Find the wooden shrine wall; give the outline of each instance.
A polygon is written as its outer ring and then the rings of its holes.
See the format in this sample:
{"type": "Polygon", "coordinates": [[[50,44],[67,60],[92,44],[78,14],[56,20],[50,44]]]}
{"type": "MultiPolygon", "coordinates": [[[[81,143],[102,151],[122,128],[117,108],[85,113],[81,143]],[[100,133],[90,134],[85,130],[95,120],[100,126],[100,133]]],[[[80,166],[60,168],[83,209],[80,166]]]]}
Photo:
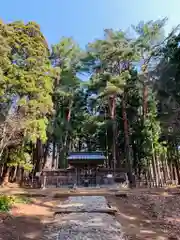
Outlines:
{"type": "MultiPolygon", "coordinates": [[[[44,180],[45,177],[46,179],[46,186],[57,186],[57,187],[65,185],[71,185],[77,182],[77,180],[79,177],[79,171],[78,171],[75,169],[65,170],[67,169],[60,169],[58,170],[44,170],[41,175],[41,182],[45,181],[44,180]]],[[[96,184],[105,184],[105,180],[108,173],[112,173],[113,175],[113,169],[99,168],[96,172],[96,184]]],[[[123,173],[125,173],[124,169],[116,169],[115,174],[117,176],[123,173]]]]}

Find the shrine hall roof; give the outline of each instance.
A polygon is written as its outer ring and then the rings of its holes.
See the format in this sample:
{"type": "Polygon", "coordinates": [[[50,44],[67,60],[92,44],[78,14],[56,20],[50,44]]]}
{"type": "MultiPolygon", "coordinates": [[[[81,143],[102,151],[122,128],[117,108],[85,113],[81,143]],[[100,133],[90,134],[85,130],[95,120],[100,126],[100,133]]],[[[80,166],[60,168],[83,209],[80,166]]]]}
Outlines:
{"type": "Polygon", "coordinates": [[[67,158],[69,160],[105,160],[106,158],[103,153],[104,152],[73,152],[69,153],[69,154],[67,158]]]}

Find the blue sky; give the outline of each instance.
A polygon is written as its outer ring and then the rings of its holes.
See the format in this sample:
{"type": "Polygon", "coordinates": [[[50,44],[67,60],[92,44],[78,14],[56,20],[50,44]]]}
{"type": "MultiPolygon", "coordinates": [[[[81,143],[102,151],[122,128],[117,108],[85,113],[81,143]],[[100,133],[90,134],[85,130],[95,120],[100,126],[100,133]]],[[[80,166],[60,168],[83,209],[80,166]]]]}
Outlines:
{"type": "Polygon", "coordinates": [[[35,0],[26,1],[24,0],[1,0],[0,17],[6,22],[10,22],[15,20],[32,21],[36,21],[41,27],[42,31],[50,44],[57,43],[62,36],[72,37],[83,47],[89,42],[94,39],[102,36],[104,28],[110,28],[126,30],[132,23],[136,24],[141,20],[149,20],[167,16],[170,19],[166,29],[168,32],[174,26],[180,23],[180,16],[179,12],[180,6],[180,0],[112,0],[35,0]]]}

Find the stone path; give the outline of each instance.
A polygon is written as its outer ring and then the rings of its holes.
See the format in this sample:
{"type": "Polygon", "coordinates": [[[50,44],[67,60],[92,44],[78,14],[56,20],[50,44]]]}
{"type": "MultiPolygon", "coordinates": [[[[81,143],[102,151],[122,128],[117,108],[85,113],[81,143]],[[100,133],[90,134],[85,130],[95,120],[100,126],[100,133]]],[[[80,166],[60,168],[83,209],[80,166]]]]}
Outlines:
{"type": "Polygon", "coordinates": [[[104,209],[109,208],[106,201],[105,197],[101,196],[78,196],[74,197],[70,197],[62,204],[57,207],[60,208],[71,210],[73,211],[76,210],[82,210],[80,211],[86,210],[90,211],[95,209],[96,210],[104,209]]]}
{"type": "MultiPolygon", "coordinates": [[[[123,240],[125,239],[122,232],[120,223],[116,221],[115,217],[111,215],[104,213],[89,213],[73,213],[62,215],[56,215],[56,226],[58,225],[57,234],[53,233],[53,237],[49,237],[48,239],[57,240],[110,240],[123,240]]],[[[73,210],[81,210],[85,209],[90,211],[95,209],[98,210],[103,208],[109,208],[105,197],[101,196],[81,196],[83,197],[77,196],[79,197],[70,197],[65,201],[63,205],[57,206],[60,207],[67,208],[73,210]]]]}
{"type": "Polygon", "coordinates": [[[63,240],[67,239],[72,240],[111,240],[109,239],[116,240],[120,240],[124,239],[123,236],[121,229],[121,225],[111,216],[107,214],[101,213],[77,213],[79,214],[74,213],[73,214],[69,214],[61,218],[60,221],[61,222],[58,235],[57,240],[63,240]]]}

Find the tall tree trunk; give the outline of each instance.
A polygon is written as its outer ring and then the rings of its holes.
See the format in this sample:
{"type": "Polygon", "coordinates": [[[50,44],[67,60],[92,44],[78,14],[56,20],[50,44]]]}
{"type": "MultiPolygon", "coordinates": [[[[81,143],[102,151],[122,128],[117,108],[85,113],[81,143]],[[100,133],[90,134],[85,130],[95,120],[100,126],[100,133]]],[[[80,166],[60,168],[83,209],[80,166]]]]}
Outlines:
{"type": "Polygon", "coordinates": [[[179,167],[179,163],[177,159],[175,159],[174,162],[175,167],[176,171],[177,179],[178,185],[180,185],[180,178],[179,167]]]}
{"type": "Polygon", "coordinates": [[[176,176],[174,162],[172,165],[172,174],[173,184],[175,180],[176,182],[176,176]]]}
{"type": "Polygon", "coordinates": [[[116,121],[115,117],[116,105],[116,96],[111,96],[109,99],[109,103],[110,115],[112,122],[112,153],[113,167],[115,173],[116,167],[116,121]]]}
{"type": "Polygon", "coordinates": [[[2,177],[4,166],[4,164],[1,164],[0,167],[0,179],[2,177]]]}
{"type": "Polygon", "coordinates": [[[40,139],[37,139],[35,151],[35,156],[34,154],[35,160],[35,164],[34,175],[35,177],[36,172],[41,172],[42,170],[42,160],[43,154],[42,143],[40,139]]]}
{"type": "Polygon", "coordinates": [[[134,182],[133,183],[132,168],[131,158],[130,147],[129,134],[128,123],[126,109],[126,105],[125,94],[124,92],[122,99],[122,113],[124,126],[125,142],[125,151],[127,164],[128,172],[128,176],[130,184],[130,186],[132,186],[134,182]]]}
{"type": "Polygon", "coordinates": [[[15,182],[16,181],[17,167],[18,166],[13,166],[15,167],[11,167],[10,180],[11,182],[15,182]]]}
{"type": "Polygon", "coordinates": [[[55,167],[56,155],[56,145],[55,140],[53,140],[53,144],[52,155],[52,166],[50,167],[54,168],[55,167]]]}
{"type": "Polygon", "coordinates": [[[22,186],[24,181],[24,168],[22,166],[20,169],[20,186],[22,186]]]}
{"type": "Polygon", "coordinates": [[[162,184],[162,177],[160,169],[159,153],[159,151],[158,153],[156,149],[155,153],[155,157],[156,163],[157,174],[158,186],[161,186],[162,184]]]}
{"type": "Polygon", "coordinates": [[[113,163],[113,168],[115,172],[116,169],[116,135],[115,137],[116,133],[116,124],[115,119],[111,120],[113,121],[112,130],[113,134],[112,145],[112,149],[113,163]]]}
{"type": "Polygon", "coordinates": [[[161,154],[161,162],[162,166],[163,178],[163,184],[166,184],[167,176],[167,174],[168,176],[167,171],[166,156],[164,152],[161,154]]]}
{"type": "Polygon", "coordinates": [[[153,174],[152,165],[152,164],[149,158],[145,159],[147,160],[147,166],[146,164],[147,168],[147,175],[148,179],[146,180],[148,180],[147,185],[151,187],[152,187],[153,174]]]}
{"type": "Polygon", "coordinates": [[[148,88],[146,83],[144,81],[143,86],[143,115],[145,119],[147,112],[147,106],[148,92],[148,88]]]}
{"type": "Polygon", "coordinates": [[[143,116],[145,120],[147,112],[147,108],[148,92],[148,88],[147,84],[148,80],[148,76],[147,72],[148,64],[147,60],[142,57],[143,61],[143,64],[141,70],[142,70],[144,79],[143,80],[143,95],[142,93],[143,97],[143,116]]]}
{"type": "MultiPolygon", "coordinates": [[[[67,162],[65,162],[65,155],[67,154],[68,150],[68,144],[67,146],[68,141],[69,129],[66,129],[65,135],[64,139],[63,148],[61,152],[61,154],[63,162],[63,167],[67,167],[67,162]]],[[[73,103],[73,101],[71,100],[68,108],[67,117],[66,115],[67,123],[69,124],[71,119],[71,115],[73,103]]]]}
{"type": "Polygon", "coordinates": [[[6,166],[8,165],[6,163],[3,170],[2,180],[2,184],[3,186],[7,184],[8,184],[9,181],[10,167],[6,166]]]}
{"type": "Polygon", "coordinates": [[[168,164],[169,176],[170,178],[167,180],[173,181],[173,166],[172,157],[172,153],[171,149],[170,142],[168,142],[169,146],[167,150],[167,160],[168,164]]]}
{"type": "Polygon", "coordinates": [[[14,183],[16,180],[17,174],[18,166],[15,166],[13,177],[12,181],[13,180],[14,183]]]}
{"type": "MultiPolygon", "coordinates": [[[[156,165],[155,148],[154,150],[153,136],[151,136],[152,151],[152,163],[153,175],[154,179],[152,180],[155,180],[155,185],[158,186],[158,181],[159,183],[158,179],[158,175],[156,165]]],[[[153,134],[152,131],[151,134],[153,134]]]]}
{"type": "MultiPolygon", "coordinates": [[[[147,73],[146,75],[147,67],[146,61],[144,58],[144,62],[142,67],[142,71],[144,76],[143,85],[143,92],[142,94],[143,102],[142,111],[143,109],[142,115],[143,113],[143,119],[144,123],[145,123],[147,112],[147,105],[148,93],[147,80],[147,73]]],[[[157,184],[156,180],[157,173],[156,175],[155,164],[154,148],[153,150],[154,147],[152,142],[152,148],[153,152],[152,161],[153,174],[155,181],[156,186],[157,184]]],[[[149,170],[149,172],[152,172],[151,166],[150,165],[147,167],[151,168],[149,170]]]]}
{"type": "Polygon", "coordinates": [[[60,168],[64,168],[65,167],[65,163],[64,159],[65,155],[65,151],[64,146],[62,147],[60,147],[59,156],[60,162],[59,160],[60,168]]]}
{"type": "Polygon", "coordinates": [[[137,155],[136,146],[136,145],[133,141],[132,145],[133,157],[133,161],[132,165],[135,172],[136,177],[138,174],[139,176],[138,177],[140,178],[140,167],[138,163],[139,163],[139,160],[137,155]],[[138,173],[139,171],[139,175],[138,173]]]}
{"type": "MultiPolygon", "coordinates": [[[[105,135],[106,133],[106,149],[105,147],[106,151],[106,168],[108,168],[109,167],[110,169],[109,162],[109,154],[108,141],[108,135],[107,124],[106,126],[106,130],[105,135]]],[[[106,108],[105,109],[105,122],[107,118],[106,108]]]]}
{"type": "Polygon", "coordinates": [[[180,179],[179,164],[179,155],[178,144],[176,140],[175,143],[176,154],[174,162],[175,166],[176,172],[178,183],[179,186],[180,184],[180,179]]]}
{"type": "Polygon", "coordinates": [[[49,138],[46,143],[46,144],[43,145],[43,160],[42,169],[44,169],[45,165],[46,165],[49,153],[49,144],[50,146],[49,138]]]}

